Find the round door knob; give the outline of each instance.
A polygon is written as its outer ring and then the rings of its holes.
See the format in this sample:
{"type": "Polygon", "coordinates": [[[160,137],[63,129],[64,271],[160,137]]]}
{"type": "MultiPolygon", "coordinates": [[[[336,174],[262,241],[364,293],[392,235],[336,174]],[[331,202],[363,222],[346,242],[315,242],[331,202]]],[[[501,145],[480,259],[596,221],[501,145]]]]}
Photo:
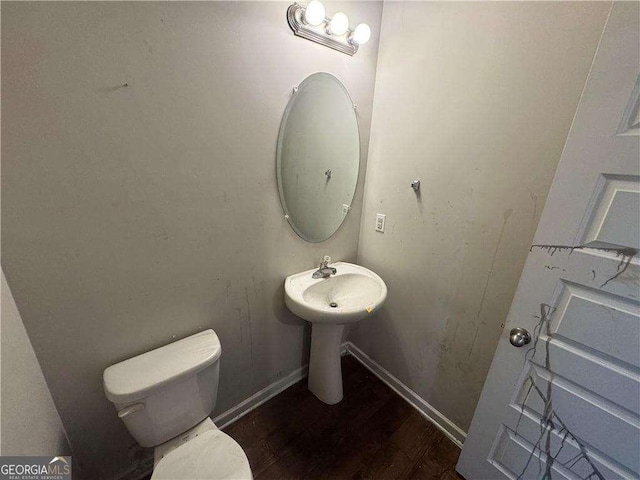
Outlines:
{"type": "Polygon", "coordinates": [[[531,335],[526,329],[522,328],[513,328],[510,332],[510,342],[513,346],[517,347],[521,347],[525,345],[530,343],[531,339],[531,335]]]}

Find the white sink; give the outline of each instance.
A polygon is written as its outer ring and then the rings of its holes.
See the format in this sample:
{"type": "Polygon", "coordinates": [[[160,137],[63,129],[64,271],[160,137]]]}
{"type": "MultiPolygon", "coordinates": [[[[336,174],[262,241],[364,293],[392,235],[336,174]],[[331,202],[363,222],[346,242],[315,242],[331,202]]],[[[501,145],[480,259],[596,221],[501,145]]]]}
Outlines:
{"type": "Polygon", "coordinates": [[[309,370],[309,389],[322,401],[329,404],[338,403],[343,397],[340,351],[344,327],[373,315],[385,301],[387,294],[386,284],[377,274],[361,266],[343,262],[338,262],[328,265],[336,269],[336,273],[330,277],[317,279],[311,278],[316,269],[292,275],[285,279],[285,304],[293,313],[306,320],[312,322],[312,331],[311,354],[309,370]]]}
{"type": "Polygon", "coordinates": [[[385,301],[387,294],[387,287],[383,280],[375,273],[361,266],[343,262],[338,262],[328,266],[336,268],[336,274],[324,279],[313,279],[312,275],[317,269],[310,270],[287,277],[285,283],[285,302],[288,308],[299,317],[311,322],[339,324],[346,324],[353,323],[373,314],[385,301]]]}

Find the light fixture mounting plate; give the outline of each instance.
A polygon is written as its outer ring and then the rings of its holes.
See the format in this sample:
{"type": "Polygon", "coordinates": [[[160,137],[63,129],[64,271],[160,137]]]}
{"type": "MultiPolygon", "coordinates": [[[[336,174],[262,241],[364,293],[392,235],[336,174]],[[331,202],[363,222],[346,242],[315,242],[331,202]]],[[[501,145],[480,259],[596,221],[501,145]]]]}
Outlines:
{"type": "Polygon", "coordinates": [[[359,50],[357,44],[351,44],[348,40],[348,35],[351,31],[348,31],[346,36],[337,37],[329,35],[326,31],[326,26],[325,22],[316,27],[305,24],[302,19],[305,8],[297,3],[290,5],[287,11],[287,19],[290,26],[295,35],[315,42],[331,48],[346,54],[352,56],[359,50]]]}

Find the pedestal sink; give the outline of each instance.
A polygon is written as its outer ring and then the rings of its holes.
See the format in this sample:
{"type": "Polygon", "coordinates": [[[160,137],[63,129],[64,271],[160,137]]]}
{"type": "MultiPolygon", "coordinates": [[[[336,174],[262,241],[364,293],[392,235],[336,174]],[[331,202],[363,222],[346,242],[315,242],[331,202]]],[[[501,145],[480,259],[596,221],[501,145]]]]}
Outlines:
{"type": "Polygon", "coordinates": [[[378,275],[364,267],[344,262],[337,262],[330,265],[336,269],[336,273],[330,277],[317,279],[312,278],[315,269],[292,275],[285,279],[285,305],[296,315],[312,323],[311,353],[308,384],[311,392],[322,401],[328,404],[336,404],[342,400],[343,394],[340,354],[341,341],[345,325],[354,323],[373,315],[385,301],[387,294],[386,284],[378,275]]]}

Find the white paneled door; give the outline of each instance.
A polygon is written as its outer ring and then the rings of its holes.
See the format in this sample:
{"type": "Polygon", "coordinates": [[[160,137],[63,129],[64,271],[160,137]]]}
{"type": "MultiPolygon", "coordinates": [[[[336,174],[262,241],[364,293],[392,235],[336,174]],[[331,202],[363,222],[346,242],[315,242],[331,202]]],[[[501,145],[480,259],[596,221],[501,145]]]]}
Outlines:
{"type": "MultiPolygon", "coordinates": [[[[637,254],[640,242],[640,2],[616,2],[612,6],[545,208],[457,468],[466,479],[640,479],[640,262],[637,254]],[[511,344],[511,330],[517,327],[529,331],[531,343],[518,347],[511,344]]],[[[514,335],[514,343],[522,342],[527,335],[514,335]]]]}

